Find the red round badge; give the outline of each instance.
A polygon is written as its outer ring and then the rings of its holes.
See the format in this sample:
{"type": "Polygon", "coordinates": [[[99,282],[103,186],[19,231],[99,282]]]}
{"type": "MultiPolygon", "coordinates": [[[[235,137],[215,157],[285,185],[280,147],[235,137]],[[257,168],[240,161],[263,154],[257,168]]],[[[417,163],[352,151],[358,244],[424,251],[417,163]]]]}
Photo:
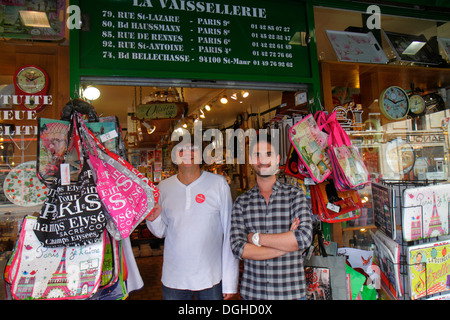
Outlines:
{"type": "Polygon", "coordinates": [[[203,203],[205,200],[205,196],[202,194],[197,194],[195,198],[196,202],[199,203],[203,203]]]}

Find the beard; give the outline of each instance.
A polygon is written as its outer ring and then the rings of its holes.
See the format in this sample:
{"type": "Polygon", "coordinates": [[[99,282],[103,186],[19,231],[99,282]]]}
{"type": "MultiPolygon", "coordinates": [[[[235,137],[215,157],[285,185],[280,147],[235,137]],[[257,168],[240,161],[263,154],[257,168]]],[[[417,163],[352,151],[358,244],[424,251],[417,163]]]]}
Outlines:
{"type": "Polygon", "coordinates": [[[253,166],[253,170],[254,170],[256,175],[264,178],[272,176],[278,173],[278,169],[279,170],[277,165],[269,165],[271,166],[263,165],[256,165],[258,166],[253,166]]]}

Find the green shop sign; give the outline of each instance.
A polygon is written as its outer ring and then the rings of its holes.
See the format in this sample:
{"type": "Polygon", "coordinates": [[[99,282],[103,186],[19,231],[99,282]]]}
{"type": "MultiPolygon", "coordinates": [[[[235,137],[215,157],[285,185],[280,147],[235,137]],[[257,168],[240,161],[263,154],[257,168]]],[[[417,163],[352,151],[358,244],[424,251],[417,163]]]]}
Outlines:
{"type": "Polygon", "coordinates": [[[308,29],[306,4],[302,1],[281,0],[277,1],[261,0],[229,1],[217,0],[198,1],[192,0],[99,0],[94,1],[78,0],[80,9],[87,22],[79,34],[79,62],[80,74],[89,75],[105,75],[130,76],[138,74],[153,78],[171,78],[287,82],[307,82],[312,76],[310,64],[310,49],[304,40],[308,29]]]}
{"type": "Polygon", "coordinates": [[[154,103],[139,105],[136,111],[136,117],[139,119],[144,120],[167,119],[172,119],[176,117],[179,112],[179,105],[182,110],[184,103],[179,104],[175,103],[164,103],[160,102],[158,103],[154,103]]]}

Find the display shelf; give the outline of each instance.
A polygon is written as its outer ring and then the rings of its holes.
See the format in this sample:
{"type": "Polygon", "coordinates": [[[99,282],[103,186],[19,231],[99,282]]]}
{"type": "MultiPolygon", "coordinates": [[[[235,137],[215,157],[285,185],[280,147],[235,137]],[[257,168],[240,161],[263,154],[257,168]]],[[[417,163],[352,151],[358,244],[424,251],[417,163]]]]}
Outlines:
{"type": "MultiPolygon", "coordinates": [[[[450,85],[450,69],[429,67],[390,65],[329,61],[321,61],[320,65],[321,69],[322,84],[323,104],[327,111],[332,111],[333,107],[332,88],[339,87],[356,88],[360,90],[361,103],[364,111],[368,109],[376,98],[378,99],[382,90],[390,86],[398,86],[406,90],[410,90],[412,83],[415,88],[419,88],[425,92],[435,91],[438,88],[444,88],[450,85]]],[[[390,121],[382,115],[382,125],[390,121]]],[[[363,119],[365,120],[369,112],[364,112],[363,119]]]]}

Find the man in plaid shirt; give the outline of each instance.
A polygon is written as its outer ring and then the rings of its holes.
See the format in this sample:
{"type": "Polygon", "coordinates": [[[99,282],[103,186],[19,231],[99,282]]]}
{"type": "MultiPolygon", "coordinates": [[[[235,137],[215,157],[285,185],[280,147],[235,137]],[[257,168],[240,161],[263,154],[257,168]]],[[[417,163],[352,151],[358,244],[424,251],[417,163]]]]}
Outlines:
{"type": "Polygon", "coordinates": [[[305,278],[302,253],[311,245],[312,237],[312,221],[310,207],[302,190],[297,187],[278,181],[275,174],[278,168],[280,158],[271,142],[261,139],[249,147],[250,162],[256,174],[256,186],[237,198],[233,206],[230,237],[232,250],[235,257],[244,260],[244,270],[241,283],[240,293],[242,298],[250,300],[289,300],[304,299],[306,292],[305,278]]]}

